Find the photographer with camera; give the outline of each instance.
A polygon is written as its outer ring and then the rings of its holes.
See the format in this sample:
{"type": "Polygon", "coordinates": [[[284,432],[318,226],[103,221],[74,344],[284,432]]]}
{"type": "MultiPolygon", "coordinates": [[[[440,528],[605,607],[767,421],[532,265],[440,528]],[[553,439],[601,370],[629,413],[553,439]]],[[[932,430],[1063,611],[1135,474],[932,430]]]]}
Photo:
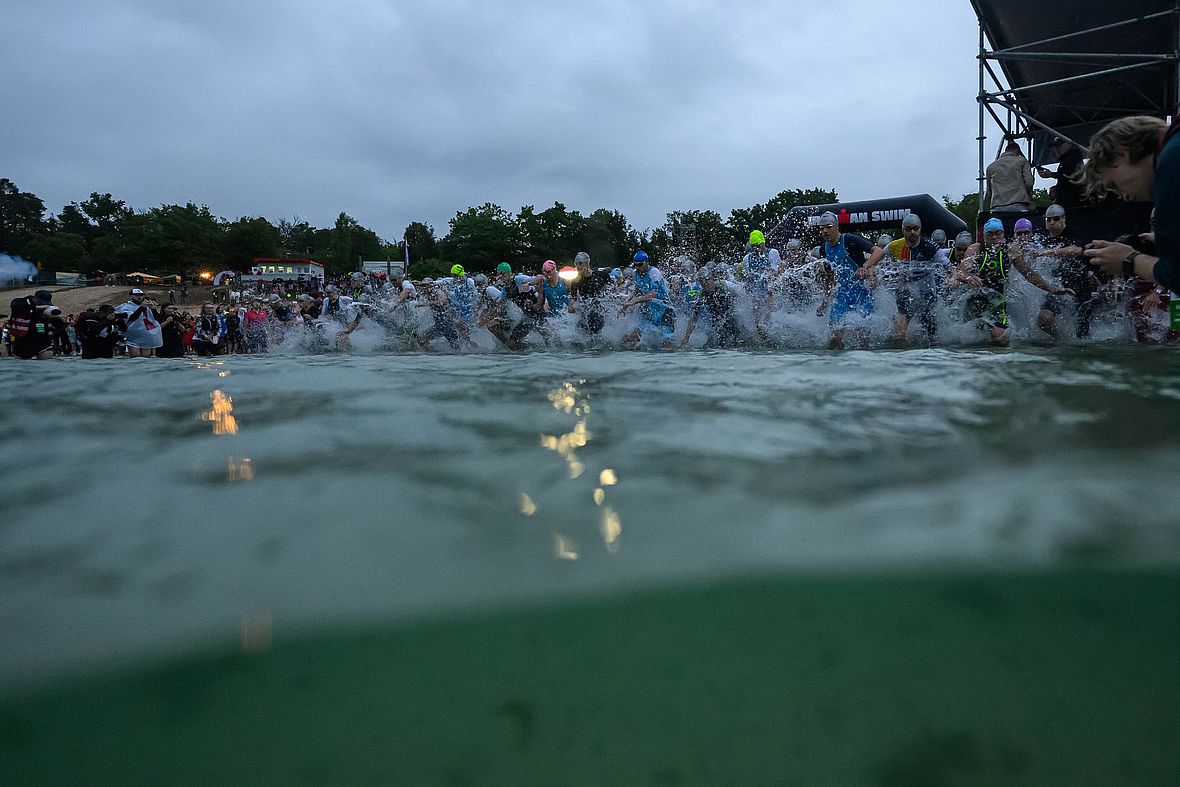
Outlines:
{"type": "Polygon", "coordinates": [[[42,360],[53,357],[53,346],[52,321],[61,317],[61,310],[52,305],[52,294],[45,290],[38,290],[33,296],[15,299],[10,303],[11,315],[9,322],[9,331],[12,338],[11,352],[18,358],[42,360]]]}
{"type": "Polygon", "coordinates": [[[184,339],[186,333],[192,326],[192,321],[186,313],[171,303],[163,307],[161,327],[163,340],[163,344],[157,351],[157,357],[179,358],[184,357],[186,350],[184,339]]]}
{"type": "Polygon", "coordinates": [[[115,347],[122,335],[125,325],[122,315],[116,312],[114,307],[109,304],[104,304],[96,310],[91,309],[82,314],[77,321],[77,331],[82,347],[81,358],[86,359],[113,358],[115,347]]]}
{"type": "Polygon", "coordinates": [[[1127,200],[1152,201],[1155,207],[1153,233],[1111,242],[1100,240],[1092,242],[1084,253],[1090,264],[1100,267],[1112,275],[1135,276],[1175,292],[1180,290],[1180,122],[1173,121],[1170,127],[1163,121],[1153,117],[1139,116],[1113,121],[1094,135],[1090,143],[1090,156],[1083,174],[1088,193],[1100,197],[1112,192],[1127,200]]]}
{"type": "Polygon", "coordinates": [[[131,290],[129,301],[116,307],[115,311],[124,316],[126,323],[124,342],[127,348],[129,357],[153,357],[156,349],[163,345],[163,337],[159,319],[156,313],[158,306],[155,301],[147,299],[143,290],[136,288],[131,290]]]}

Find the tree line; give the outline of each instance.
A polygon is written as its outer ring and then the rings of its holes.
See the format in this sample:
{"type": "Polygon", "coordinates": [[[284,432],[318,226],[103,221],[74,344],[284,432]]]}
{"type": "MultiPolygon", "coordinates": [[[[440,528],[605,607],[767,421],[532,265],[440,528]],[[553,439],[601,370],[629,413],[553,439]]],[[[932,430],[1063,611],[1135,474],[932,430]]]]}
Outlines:
{"type": "MultiPolygon", "coordinates": [[[[43,200],[5,178],[0,179],[0,252],[22,257],[48,270],[93,273],[136,272],[190,275],[199,270],[248,270],[254,257],[310,257],[334,272],[357,270],[359,260],[402,260],[407,242],[414,276],[443,275],[456,261],[470,271],[491,271],[501,261],[536,270],[544,259],[567,261],[578,251],[588,251],[597,265],[624,265],[639,248],[661,260],[674,253],[688,253],[700,260],[730,258],[741,251],[752,229],[772,230],[794,206],[838,202],[836,190],[817,188],[784,190],[764,203],[731,210],[726,217],[713,210],[670,211],[661,227],[639,230],[620,211],[601,208],[585,215],[558,202],[542,210],[526,204],[515,214],[492,202],[457,212],[440,238],[430,224],[415,220],[404,229],[403,240],[386,240],[342,211],[331,228],[318,228],[296,217],[273,222],[264,217],[242,217],[230,220],[214,216],[207,206],[192,203],[163,205],[138,212],[109,193],[93,193],[85,200],[69,203],[57,214],[48,213],[43,200]]],[[[974,212],[973,194],[959,200],[943,199],[956,212],[974,212]]]]}

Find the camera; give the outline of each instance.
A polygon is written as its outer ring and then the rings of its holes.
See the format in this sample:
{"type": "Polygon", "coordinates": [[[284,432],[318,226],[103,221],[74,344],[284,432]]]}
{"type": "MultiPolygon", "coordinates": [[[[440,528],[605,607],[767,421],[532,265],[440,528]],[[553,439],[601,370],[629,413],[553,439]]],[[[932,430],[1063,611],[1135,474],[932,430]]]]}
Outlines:
{"type": "Polygon", "coordinates": [[[53,318],[60,317],[62,313],[61,309],[52,305],[42,308],[43,315],[48,318],[53,318]]]}
{"type": "Polygon", "coordinates": [[[1144,238],[1138,233],[1129,233],[1119,236],[1114,242],[1129,246],[1136,251],[1153,256],[1157,255],[1154,242],[1144,238]]]}

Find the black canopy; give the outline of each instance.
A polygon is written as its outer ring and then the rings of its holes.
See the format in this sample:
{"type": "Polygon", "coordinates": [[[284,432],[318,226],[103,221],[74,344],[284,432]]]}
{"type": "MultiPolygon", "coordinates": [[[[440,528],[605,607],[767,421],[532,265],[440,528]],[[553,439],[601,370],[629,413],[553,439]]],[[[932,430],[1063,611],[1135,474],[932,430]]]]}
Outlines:
{"type": "Polygon", "coordinates": [[[971,0],[979,20],[994,49],[985,54],[984,64],[997,63],[1012,93],[991,93],[1002,114],[1009,108],[1024,114],[1035,134],[1035,161],[1052,160],[1046,144],[1052,134],[1045,126],[1084,146],[1097,129],[1116,118],[1137,114],[1161,117],[1176,111],[1180,33],[1180,0],[1137,0],[1127,3],[1092,0],[971,0]]]}

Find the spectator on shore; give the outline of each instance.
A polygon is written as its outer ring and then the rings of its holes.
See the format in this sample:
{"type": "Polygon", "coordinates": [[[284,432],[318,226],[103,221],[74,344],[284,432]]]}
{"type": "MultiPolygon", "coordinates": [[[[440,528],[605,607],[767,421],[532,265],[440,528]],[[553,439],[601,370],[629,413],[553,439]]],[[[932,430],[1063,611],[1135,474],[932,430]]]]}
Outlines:
{"type": "Polygon", "coordinates": [[[988,185],[985,203],[992,212],[1011,212],[1028,211],[1032,209],[1032,189],[1035,181],[1030,163],[1023,154],[1019,144],[1014,140],[1009,140],[1002,154],[986,168],[986,176],[988,185]]]}
{"type": "Polygon", "coordinates": [[[1059,161],[1057,171],[1051,171],[1044,167],[1038,167],[1037,172],[1043,178],[1056,180],[1056,185],[1050,188],[1050,195],[1054,203],[1065,208],[1083,204],[1083,186],[1073,179],[1080,174],[1083,166],[1083,158],[1079,149],[1071,141],[1055,136],[1050,144],[1059,161]]]}
{"type": "Polygon", "coordinates": [[[185,347],[184,336],[188,329],[188,315],[171,304],[163,308],[161,324],[163,343],[156,353],[158,357],[180,358],[185,355],[185,347]]]}
{"type": "Polygon", "coordinates": [[[126,322],[124,340],[129,357],[153,357],[156,349],[162,345],[163,339],[155,309],[157,305],[154,301],[148,300],[144,291],[138,288],[130,290],[130,300],[115,309],[122,314],[126,322]]]}
{"type": "Polygon", "coordinates": [[[122,315],[112,305],[103,304],[96,310],[89,310],[83,314],[80,320],[79,335],[82,346],[82,359],[113,358],[115,349],[125,325],[122,315]]]}

